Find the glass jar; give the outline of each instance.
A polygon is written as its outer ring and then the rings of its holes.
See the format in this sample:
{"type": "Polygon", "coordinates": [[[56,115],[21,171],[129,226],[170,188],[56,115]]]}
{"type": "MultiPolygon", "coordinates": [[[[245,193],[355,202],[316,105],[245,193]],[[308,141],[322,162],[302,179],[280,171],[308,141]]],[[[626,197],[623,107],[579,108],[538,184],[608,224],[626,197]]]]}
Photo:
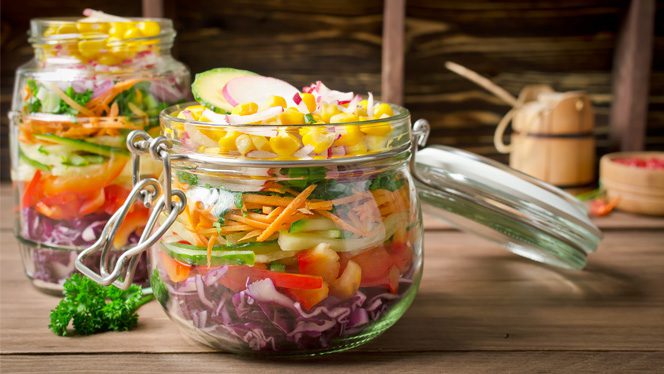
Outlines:
{"type": "Polygon", "coordinates": [[[310,356],[347,350],[368,342],[397,322],[413,301],[422,275],[423,231],[419,197],[425,198],[442,215],[478,234],[506,244],[511,251],[550,264],[571,268],[583,268],[586,255],[597,247],[600,235],[577,201],[561,191],[475,155],[445,147],[431,147],[417,152],[428,136],[428,123],[420,120],[412,132],[408,110],[392,105],[393,117],[356,123],[295,125],[218,125],[195,121],[179,114],[185,106],[175,106],[162,112],[161,124],[164,136],[153,138],[137,131],[128,138],[135,155],[148,153],[162,162],[165,169],[162,181],[151,178],[138,181],[127,201],[101,235],[101,240],[78,256],[77,269],[101,284],[127,285],[136,256],[149,250],[152,264],[151,283],[154,294],[170,318],[191,338],[217,349],[245,354],[310,356]],[[296,137],[312,132],[348,135],[349,126],[363,126],[364,134],[382,133],[385,140],[360,154],[331,154],[311,157],[294,154],[284,157],[266,151],[241,154],[235,149],[218,149],[219,139],[229,135],[262,137],[269,141],[286,133],[296,137]],[[126,209],[140,199],[151,202],[152,215],[143,237],[113,264],[103,259],[100,274],[84,265],[86,257],[106,253],[126,209]]]}
{"type": "MultiPolygon", "coordinates": [[[[35,51],[35,57],[17,70],[12,107],[10,114],[11,173],[14,186],[16,232],[26,274],[38,289],[59,294],[63,282],[75,270],[74,261],[79,251],[95,242],[101,229],[127,196],[132,185],[129,153],[125,144],[127,133],[139,129],[155,134],[159,132],[159,112],[165,107],[186,100],[190,78],[189,70],[169,54],[175,35],[171,20],[142,18],[130,19],[115,17],[110,20],[87,18],[35,19],[31,21],[30,41],[35,51]]],[[[136,242],[148,216],[147,208],[136,204],[114,243],[117,248],[136,242]]],[[[159,164],[146,162],[145,175],[154,176],[160,174],[159,164]]],[[[136,272],[137,282],[146,282],[148,265],[143,260],[142,271],[136,272]]]]}

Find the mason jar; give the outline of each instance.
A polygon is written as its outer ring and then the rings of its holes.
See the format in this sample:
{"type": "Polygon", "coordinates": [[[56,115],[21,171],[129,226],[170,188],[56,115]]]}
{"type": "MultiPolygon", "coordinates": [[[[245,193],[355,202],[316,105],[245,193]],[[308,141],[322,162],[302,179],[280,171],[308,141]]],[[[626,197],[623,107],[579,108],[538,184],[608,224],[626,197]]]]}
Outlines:
{"type": "MultiPolygon", "coordinates": [[[[125,144],[127,133],[139,129],[154,134],[159,133],[158,113],[167,106],[184,101],[188,96],[190,77],[188,69],[170,55],[175,33],[171,21],[166,19],[105,17],[98,18],[45,18],[32,20],[28,38],[34,49],[34,58],[17,69],[10,121],[11,170],[15,199],[15,228],[26,274],[38,289],[48,292],[59,293],[64,281],[74,270],[74,260],[79,251],[95,242],[102,228],[128,195],[132,181],[129,153],[125,144]]],[[[148,216],[148,209],[136,204],[119,232],[114,244],[117,249],[137,241],[148,216]]],[[[145,176],[157,176],[160,171],[158,164],[145,162],[145,176]]],[[[136,273],[136,282],[145,282],[147,263],[143,261],[141,270],[136,273]]]]}
{"type": "Polygon", "coordinates": [[[413,302],[422,276],[423,234],[420,198],[435,213],[470,231],[505,245],[510,251],[544,263],[567,268],[582,268],[601,238],[581,204],[566,193],[482,157],[448,147],[436,146],[418,150],[428,136],[428,122],[419,120],[412,129],[408,110],[392,104],[392,117],[355,123],[294,125],[226,125],[197,121],[186,115],[186,105],[167,108],[161,115],[162,136],[154,138],[143,132],[133,133],[128,140],[135,157],[135,170],[140,170],[140,154],[149,154],[164,165],[163,179],[139,179],[128,199],[101,234],[101,240],[78,256],[77,269],[101,284],[128,285],[137,256],[149,251],[151,260],[151,284],[154,295],[173,322],[190,338],[216,349],[244,354],[312,356],[351,349],[370,341],[398,321],[413,302]],[[384,140],[361,138],[366,146],[361,153],[323,152],[313,156],[295,152],[287,155],[261,149],[241,153],[238,147],[223,148],[223,137],[249,136],[256,145],[265,140],[275,149],[274,136],[302,137],[312,131],[334,135],[337,140],[352,133],[350,126],[362,126],[364,134],[383,134],[384,140]],[[125,251],[115,263],[102,259],[100,273],[85,265],[85,259],[107,251],[128,208],[140,200],[152,206],[151,220],[138,243],[125,251]]]}

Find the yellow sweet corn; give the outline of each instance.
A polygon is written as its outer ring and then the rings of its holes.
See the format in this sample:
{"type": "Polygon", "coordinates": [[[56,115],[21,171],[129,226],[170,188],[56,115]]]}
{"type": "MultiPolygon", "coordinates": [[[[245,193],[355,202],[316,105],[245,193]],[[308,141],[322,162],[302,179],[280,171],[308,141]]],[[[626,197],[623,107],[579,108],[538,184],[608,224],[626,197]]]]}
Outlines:
{"type": "Polygon", "coordinates": [[[358,121],[358,116],[354,114],[341,113],[333,115],[330,119],[330,123],[343,123],[354,122],[358,121]]]}
{"type": "Polygon", "coordinates": [[[252,142],[256,149],[264,151],[271,151],[270,143],[266,137],[257,135],[250,135],[252,142]]]}
{"type": "Polygon", "coordinates": [[[326,123],[331,123],[331,117],[337,114],[341,113],[341,112],[337,106],[333,104],[322,104],[320,110],[320,120],[324,121],[326,123]]]}
{"type": "Polygon", "coordinates": [[[57,34],[65,34],[78,33],[78,29],[77,29],[76,25],[70,23],[66,23],[57,27],[56,35],[57,34]]]}
{"type": "Polygon", "coordinates": [[[186,110],[190,111],[192,116],[194,120],[198,120],[206,108],[202,105],[193,105],[185,108],[185,110],[186,110]]]}
{"type": "Polygon", "coordinates": [[[388,116],[393,116],[393,111],[389,104],[385,103],[381,103],[374,107],[374,114],[373,112],[374,117],[379,118],[383,118],[381,117],[385,114],[388,116]]]}
{"type": "Polygon", "coordinates": [[[102,53],[97,60],[101,65],[115,65],[123,61],[122,60],[117,56],[113,54],[107,53],[102,53]]]}
{"type": "Polygon", "coordinates": [[[353,145],[346,146],[346,148],[347,154],[353,156],[358,155],[362,155],[367,153],[367,147],[363,140],[353,145]]]}
{"type": "Polygon", "coordinates": [[[99,54],[106,44],[106,40],[96,40],[94,39],[86,40],[85,39],[78,42],[78,50],[80,54],[83,58],[90,59],[95,58],[99,54]]]}
{"type": "Polygon", "coordinates": [[[85,22],[77,22],[76,27],[80,33],[95,32],[101,32],[105,33],[109,29],[110,25],[107,23],[85,22]]]}
{"type": "Polygon", "coordinates": [[[234,131],[228,131],[225,135],[218,140],[219,147],[221,153],[237,150],[236,141],[237,137],[241,135],[241,133],[234,131]]]}
{"type": "Polygon", "coordinates": [[[245,155],[250,152],[256,149],[254,145],[250,136],[246,134],[241,134],[236,138],[235,142],[237,150],[243,155],[245,155]]]}
{"type": "Polygon", "coordinates": [[[248,102],[244,103],[241,103],[236,106],[231,110],[231,114],[240,115],[248,115],[256,113],[258,110],[258,106],[256,103],[252,102],[248,102]]]}
{"type": "Polygon", "coordinates": [[[327,150],[333,143],[335,138],[335,134],[329,134],[324,128],[311,128],[306,134],[302,136],[302,141],[304,145],[310,145],[314,147],[314,153],[321,153],[327,150]]]}
{"type": "Polygon", "coordinates": [[[283,97],[279,96],[272,96],[267,100],[266,105],[266,107],[275,107],[279,106],[284,108],[288,107],[286,101],[283,97]]]}
{"type": "Polygon", "coordinates": [[[358,126],[362,132],[368,135],[372,135],[383,136],[388,134],[393,130],[390,124],[386,122],[378,122],[380,123],[375,123],[363,125],[358,126]]]}
{"type": "Polygon", "coordinates": [[[127,22],[112,22],[108,31],[109,36],[119,38],[123,38],[125,33],[127,30],[131,25],[131,23],[127,22]]]}
{"type": "Polygon", "coordinates": [[[306,106],[309,112],[314,112],[316,109],[316,100],[313,94],[309,93],[304,93],[300,95],[300,96],[302,100],[306,106]]]}
{"type": "Polygon", "coordinates": [[[270,145],[273,152],[282,157],[286,157],[290,156],[301,147],[301,145],[297,137],[285,131],[280,131],[278,135],[273,137],[269,141],[270,145]]]}
{"type": "Polygon", "coordinates": [[[141,33],[138,28],[132,25],[127,28],[122,37],[125,39],[128,39],[139,38],[142,36],[141,33]]]}
{"type": "Polygon", "coordinates": [[[363,142],[364,134],[360,131],[359,126],[355,125],[348,125],[344,127],[345,133],[342,134],[341,137],[334,142],[334,146],[352,146],[356,145],[361,142],[363,142]]]}
{"type": "Polygon", "coordinates": [[[289,108],[279,115],[279,124],[304,124],[304,114],[300,112],[294,108],[289,108]]]}
{"type": "MultiPolygon", "coordinates": [[[[212,140],[218,143],[226,134],[226,132],[224,129],[217,127],[210,126],[209,128],[202,128],[201,127],[200,132],[212,140]]],[[[178,118],[180,118],[179,115],[178,118]]]]}
{"type": "Polygon", "coordinates": [[[137,27],[138,29],[144,37],[151,37],[159,35],[160,31],[160,26],[158,22],[154,21],[142,21],[137,23],[137,27]]]}
{"type": "Polygon", "coordinates": [[[380,151],[384,149],[387,141],[388,136],[372,135],[367,135],[365,138],[365,142],[367,146],[368,150],[373,152],[380,151]]]}

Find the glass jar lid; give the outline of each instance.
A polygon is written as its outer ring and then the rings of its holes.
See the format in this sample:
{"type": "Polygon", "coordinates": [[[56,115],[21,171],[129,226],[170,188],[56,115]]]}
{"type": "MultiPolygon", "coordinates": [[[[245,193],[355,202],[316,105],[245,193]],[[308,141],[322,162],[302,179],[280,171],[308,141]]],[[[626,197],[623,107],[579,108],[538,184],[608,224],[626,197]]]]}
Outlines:
{"type": "Polygon", "coordinates": [[[490,159],[454,148],[436,145],[417,151],[414,172],[418,190],[426,210],[466,231],[479,235],[500,244],[518,255],[540,262],[564,268],[581,269],[586,265],[587,255],[596,250],[602,236],[601,232],[589,219],[584,205],[572,196],[559,189],[490,159]]]}

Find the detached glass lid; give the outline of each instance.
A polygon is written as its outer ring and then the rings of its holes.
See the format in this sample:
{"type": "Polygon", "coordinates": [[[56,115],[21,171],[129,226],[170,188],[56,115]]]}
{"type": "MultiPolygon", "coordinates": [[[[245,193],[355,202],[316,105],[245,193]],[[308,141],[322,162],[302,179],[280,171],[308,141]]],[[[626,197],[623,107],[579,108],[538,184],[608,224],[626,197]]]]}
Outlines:
{"type": "MultiPolygon", "coordinates": [[[[602,235],[600,231],[589,219],[584,205],[572,196],[559,189],[490,159],[457,149],[443,146],[431,146],[417,151],[413,171],[425,210],[454,224],[462,229],[484,237],[504,246],[514,253],[536,261],[564,268],[581,269],[586,265],[587,255],[596,250],[602,235]]],[[[421,120],[415,124],[414,132],[421,145],[428,134],[428,122],[421,120]]]]}

